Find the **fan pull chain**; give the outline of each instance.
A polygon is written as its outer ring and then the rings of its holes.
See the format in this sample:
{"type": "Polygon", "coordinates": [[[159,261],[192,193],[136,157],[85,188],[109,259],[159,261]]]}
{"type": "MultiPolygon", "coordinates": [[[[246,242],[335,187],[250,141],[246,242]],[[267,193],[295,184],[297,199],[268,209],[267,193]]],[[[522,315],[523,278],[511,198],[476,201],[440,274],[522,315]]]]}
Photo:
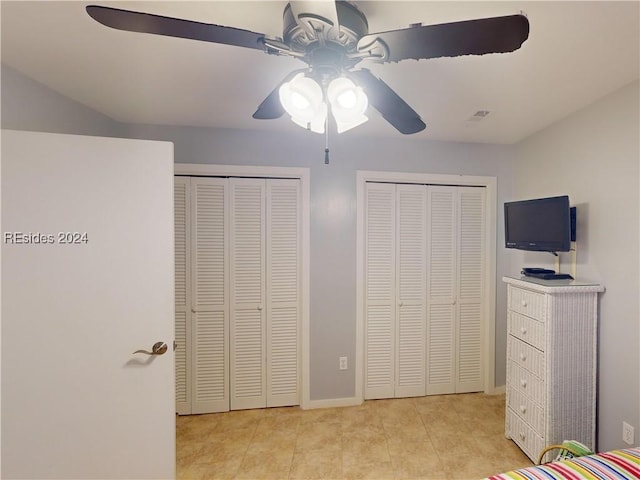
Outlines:
{"type": "Polygon", "coordinates": [[[324,164],[327,165],[329,164],[329,140],[328,119],[328,114],[326,119],[325,117],[325,153],[324,164]]]}

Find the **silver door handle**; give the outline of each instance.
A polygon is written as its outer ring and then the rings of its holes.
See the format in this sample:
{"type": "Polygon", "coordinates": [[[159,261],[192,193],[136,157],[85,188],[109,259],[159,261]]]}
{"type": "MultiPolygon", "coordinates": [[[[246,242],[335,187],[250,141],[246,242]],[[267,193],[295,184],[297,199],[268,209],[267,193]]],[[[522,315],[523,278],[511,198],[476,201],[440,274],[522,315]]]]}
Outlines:
{"type": "Polygon", "coordinates": [[[152,350],[150,353],[149,351],[140,349],[132,353],[136,354],[139,353],[143,353],[149,355],[160,355],[164,354],[167,350],[168,348],[165,342],[157,342],[152,346],[152,350]]]}

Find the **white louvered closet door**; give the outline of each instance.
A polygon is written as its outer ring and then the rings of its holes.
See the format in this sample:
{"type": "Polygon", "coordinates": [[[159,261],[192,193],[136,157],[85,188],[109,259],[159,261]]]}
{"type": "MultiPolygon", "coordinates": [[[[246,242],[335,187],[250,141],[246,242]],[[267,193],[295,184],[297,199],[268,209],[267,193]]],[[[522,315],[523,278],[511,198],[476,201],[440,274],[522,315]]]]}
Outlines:
{"type": "Polygon", "coordinates": [[[227,230],[229,223],[228,217],[226,180],[219,178],[191,178],[191,299],[192,311],[191,334],[191,386],[192,404],[191,413],[205,413],[229,410],[229,345],[228,341],[229,323],[229,292],[227,287],[229,275],[228,243],[227,230]]]}
{"type": "Polygon", "coordinates": [[[229,179],[231,198],[230,240],[231,250],[230,262],[231,320],[230,353],[231,409],[261,408],[299,404],[300,364],[300,336],[299,323],[301,303],[300,298],[300,182],[296,179],[229,179]]]}
{"type": "Polygon", "coordinates": [[[482,354],[481,349],[483,296],[482,281],[484,270],[484,188],[468,187],[428,186],[429,201],[427,279],[427,301],[429,306],[427,317],[427,394],[463,393],[482,390],[482,354]]]}
{"type": "Polygon", "coordinates": [[[301,195],[299,179],[270,179],[175,177],[176,338],[176,411],[180,414],[221,412],[233,409],[258,408],[299,404],[300,387],[301,255],[301,195]]]}
{"type": "Polygon", "coordinates": [[[396,289],[395,184],[366,183],[365,218],[365,352],[364,393],[366,399],[391,398],[395,396],[395,373],[396,289]]]}
{"type": "Polygon", "coordinates": [[[457,187],[458,203],[458,263],[457,268],[458,286],[457,293],[458,303],[457,352],[456,384],[455,389],[456,393],[475,392],[483,389],[482,374],[482,346],[484,291],[483,287],[484,269],[485,192],[485,188],[457,187]]]}
{"type": "Polygon", "coordinates": [[[266,360],[265,339],[266,335],[265,246],[265,193],[266,185],[264,179],[230,178],[229,182],[230,190],[230,308],[230,344],[231,410],[266,407],[266,360]]]}
{"type": "Polygon", "coordinates": [[[397,291],[396,298],[397,310],[395,330],[396,344],[395,397],[421,396],[425,395],[425,366],[426,288],[426,189],[424,185],[396,185],[396,228],[397,260],[396,279],[397,291]]]}
{"type": "Polygon", "coordinates": [[[456,207],[456,187],[440,186],[428,186],[428,221],[427,289],[427,299],[428,303],[426,340],[427,346],[427,394],[453,393],[455,389],[455,353],[456,273],[456,226],[457,222],[456,207]]]}
{"type": "Polygon", "coordinates": [[[188,354],[187,342],[191,335],[190,273],[191,269],[190,264],[190,182],[189,178],[177,177],[174,182],[174,214],[175,220],[174,237],[175,259],[175,339],[176,345],[175,358],[176,404],[176,413],[181,414],[191,414],[191,382],[187,380],[191,370],[191,358],[188,354]]]}
{"type": "Polygon", "coordinates": [[[266,245],[267,249],[266,262],[266,312],[267,316],[266,349],[266,369],[267,407],[287,406],[299,404],[300,367],[300,336],[299,323],[301,304],[300,298],[301,286],[300,258],[301,254],[300,220],[300,182],[296,179],[268,179],[266,183],[267,188],[266,203],[266,245]]]}

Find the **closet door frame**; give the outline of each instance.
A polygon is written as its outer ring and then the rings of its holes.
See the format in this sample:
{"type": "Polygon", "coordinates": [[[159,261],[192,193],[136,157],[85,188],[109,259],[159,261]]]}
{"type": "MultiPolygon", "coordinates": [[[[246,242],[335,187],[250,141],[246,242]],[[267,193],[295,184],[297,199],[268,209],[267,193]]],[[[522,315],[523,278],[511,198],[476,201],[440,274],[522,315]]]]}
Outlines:
{"type": "Polygon", "coordinates": [[[300,244],[301,272],[301,350],[300,354],[301,366],[301,393],[300,404],[301,408],[309,408],[310,403],[309,366],[309,347],[310,273],[309,269],[310,261],[310,173],[309,168],[284,167],[249,166],[205,164],[175,164],[174,171],[175,176],[202,176],[260,178],[288,178],[300,180],[300,186],[301,240],[300,244]]]}
{"type": "Polygon", "coordinates": [[[357,275],[356,294],[357,298],[356,335],[356,361],[355,365],[356,381],[356,400],[362,402],[364,398],[364,344],[365,332],[364,309],[365,263],[364,253],[365,237],[365,214],[366,182],[406,183],[413,184],[485,187],[486,191],[486,211],[484,253],[485,264],[483,281],[486,286],[483,316],[488,320],[482,331],[483,359],[483,391],[489,393],[495,392],[495,310],[496,272],[497,178],[488,176],[476,176],[398,172],[370,171],[358,170],[357,175],[357,256],[356,261],[357,275]]]}

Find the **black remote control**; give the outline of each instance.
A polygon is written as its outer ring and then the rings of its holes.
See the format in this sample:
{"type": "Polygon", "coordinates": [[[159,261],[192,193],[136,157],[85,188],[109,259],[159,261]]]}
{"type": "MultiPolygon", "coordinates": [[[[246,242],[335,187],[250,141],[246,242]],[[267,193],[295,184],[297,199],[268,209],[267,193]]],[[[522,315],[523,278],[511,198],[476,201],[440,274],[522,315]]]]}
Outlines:
{"type": "Polygon", "coordinates": [[[555,274],[555,271],[553,270],[543,268],[529,267],[524,267],[523,266],[521,274],[522,273],[526,275],[531,274],[555,274]]]}

